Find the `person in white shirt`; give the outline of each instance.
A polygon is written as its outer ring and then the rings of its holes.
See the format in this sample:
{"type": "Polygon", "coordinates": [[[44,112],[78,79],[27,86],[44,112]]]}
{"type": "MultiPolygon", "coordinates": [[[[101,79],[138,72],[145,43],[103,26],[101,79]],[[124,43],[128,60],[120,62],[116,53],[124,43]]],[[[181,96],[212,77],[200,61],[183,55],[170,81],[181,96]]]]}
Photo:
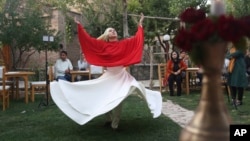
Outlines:
{"type": "Polygon", "coordinates": [[[71,61],[67,58],[67,52],[65,51],[61,51],[60,54],[60,59],[57,60],[55,64],[55,72],[56,80],[62,79],[61,80],[71,81],[70,71],[74,69],[73,68],[71,61]]]}
{"type": "MultiPolygon", "coordinates": [[[[78,69],[81,70],[89,70],[90,66],[88,62],[86,60],[83,54],[82,55],[81,53],[80,58],[77,63],[78,65],[78,69]]],[[[78,75],[77,77],[77,81],[86,80],[88,80],[89,77],[87,76],[82,76],[78,75]]]]}
{"type": "Polygon", "coordinates": [[[81,70],[89,70],[89,63],[88,63],[83,55],[80,55],[80,59],[78,61],[78,69],[81,70]]]}

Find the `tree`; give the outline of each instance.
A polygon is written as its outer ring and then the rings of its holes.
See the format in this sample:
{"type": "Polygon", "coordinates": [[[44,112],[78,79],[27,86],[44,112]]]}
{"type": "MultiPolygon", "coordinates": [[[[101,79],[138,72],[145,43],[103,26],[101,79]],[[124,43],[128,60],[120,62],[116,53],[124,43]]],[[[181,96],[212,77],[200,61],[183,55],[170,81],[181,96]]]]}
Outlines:
{"type": "Polygon", "coordinates": [[[43,6],[38,0],[25,0],[21,1],[11,0],[7,0],[5,4],[3,9],[0,14],[0,40],[4,45],[8,45],[10,47],[12,59],[12,69],[16,69],[19,67],[23,68],[30,57],[33,54],[37,51],[39,52],[44,50],[45,43],[41,40],[43,35],[55,35],[55,40],[48,50],[56,49],[58,45],[59,37],[58,33],[55,33],[55,30],[50,29],[49,16],[44,17],[44,11],[49,15],[51,15],[43,6]],[[27,56],[23,54],[28,53],[27,56]],[[37,10],[41,8],[43,10],[37,10]]]}
{"type": "MultiPolygon", "coordinates": [[[[81,8],[83,15],[83,19],[84,25],[86,29],[92,36],[97,37],[102,34],[107,27],[112,27],[116,28],[118,34],[121,39],[121,35],[123,35],[123,5],[122,1],[117,1],[113,0],[112,2],[109,0],[92,0],[91,3],[85,1],[84,3],[82,3],[83,7],[81,8]]],[[[84,1],[85,0],[82,0],[82,2],[84,1]]]]}
{"type": "Polygon", "coordinates": [[[250,0],[229,0],[225,2],[227,2],[227,11],[237,17],[240,17],[250,15],[250,4],[249,6],[250,0]]]}
{"type": "MultiPolygon", "coordinates": [[[[192,0],[188,1],[178,0],[139,0],[141,1],[135,0],[130,0],[128,5],[130,13],[134,13],[143,12],[145,16],[146,15],[151,16],[151,18],[149,19],[145,19],[145,23],[146,37],[145,43],[149,45],[150,46],[155,46],[155,42],[154,38],[158,36],[158,41],[165,52],[166,54],[168,50],[165,45],[161,41],[160,36],[162,36],[165,34],[175,34],[176,29],[179,27],[179,21],[177,20],[179,15],[182,11],[188,7],[196,7],[205,8],[205,7],[207,0],[192,0]]],[[[165,59],[167,59],[167,55],[165,55],[165,59]]],[[[155,57],[159,58],[157,55],[155,57]]]]}
{"type": "MultiPolygon", "coordinates": [[[[82,10],[83,16],[83,22],[86,29],[92,36],[96,37],[102,34],[107,27],[114,27],[117,29],[118,35],[126,36],[130,33],[134,33],[137,28],[137,23],[138,17],[127,16],[126,12],[130,14],[138,14],[138,15],[142,12],[146,15],[150,16],[159,17],[168,17],[173,19],[178,17],[179,13],[188,7],[198,7],[204,8],[206,4],[207,0],[192,0],[188,1],[176,0],[121,0],[90,0],[92,1],[84,0],[61,0],[63,1],[50,0],[50,2],[59,6],[60,7],[67,7],[67,5],[76,6],[82,10]]],[[[145,31],[145,44],[155,45],[155,36],[161,36],[165,34],[172,34],[178,27],[180,23],[176,20],[165,20],[154,18],[156,19],[145,19],[144,25],[145,31]]]]}

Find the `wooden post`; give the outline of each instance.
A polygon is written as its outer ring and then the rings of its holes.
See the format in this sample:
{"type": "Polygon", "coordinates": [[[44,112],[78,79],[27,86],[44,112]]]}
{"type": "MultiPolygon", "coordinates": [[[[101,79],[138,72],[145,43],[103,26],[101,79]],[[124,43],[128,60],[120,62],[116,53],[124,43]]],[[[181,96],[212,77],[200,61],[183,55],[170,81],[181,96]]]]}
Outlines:
{"type": "Polygon", "coordinates": [[[150,49],[150,81],[149,85],[150,89],[152,89],[154,85],[153,80],[153,56],[154,58],[153,51],[153,46],[151,46],[150,49]]]}
{"type": "Polygon", "coordinates": [[[5,66],[7,72],[8,70],[9,72],[11,65],[11,59],[12,61],[10,54],[10,47],[7,45],[3,45],[3,46],[0,51],[1,56],[0,59],[1,60],[3,61],[0,61],[0,64],[5,66]]]}

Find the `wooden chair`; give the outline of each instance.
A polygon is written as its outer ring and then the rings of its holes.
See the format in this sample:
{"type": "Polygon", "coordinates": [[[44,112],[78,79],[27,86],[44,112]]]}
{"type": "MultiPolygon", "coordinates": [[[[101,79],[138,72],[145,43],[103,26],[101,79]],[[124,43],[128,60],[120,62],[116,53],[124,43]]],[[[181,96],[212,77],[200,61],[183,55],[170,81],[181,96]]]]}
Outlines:
{"type": "MultiPolygon", "coordinates": [[[[46,91],[46,81],[32,81],[34,82],[30,82],[31,92],[30,97],[32,102],[36,101],[35,100],[35,93],[45,93],[46,91]]],[[[48,73],[47,71],[48,77],[48,81],[53,81],[54,79],[54,66],[49,66],[48,69],[48,73]]]]}
{"type": "Polygon", "coordinates": [[[3,109],[1,110],[5,111],[5,109],[9,107],[9,94],[10,86],[8,85],[6,85],[6,81],[5,74],[6,70],[5,72],[5,68],[4,66],[0,66],[0,79],[2,80],[2,84],[0,86],[0,96],[1,102],[3,106],[3,109]]]}
{"type": "MultiPolygon", "coordinates": [[[[10,80],[6,79],[5,81],[5,85],[11,86],[10,87],[11,94],[10,92],[10,94],[12,98],[14,98],[14,94],[15,82],[14,80],[10,80]]],[[[0,85],[3,85],[3,82],[0,78],[0,85]]],[[[6,73],[6,68],[5,71],[6,73]]],[[[0,67],[2,67],[1,65],[0,67]]],[[[1,77],[1,76],[0,75],[0,77],[1,77]]]]}
{"type": "Polygon", "coordinates": [[[100,66],[90,65],[89,70],[89,79],[95,78],[93,79],[100,77],[104,72],[104,67],[100,66]]]}
{"type": "Polygon", "coordinates": [[[165,77],[166,71],[166,64],[158,64],[158,75],[159,85],[160,91],[162,94],[162,89],[165,87],[167,87],[163,85],[163,81],[165,77]]]}

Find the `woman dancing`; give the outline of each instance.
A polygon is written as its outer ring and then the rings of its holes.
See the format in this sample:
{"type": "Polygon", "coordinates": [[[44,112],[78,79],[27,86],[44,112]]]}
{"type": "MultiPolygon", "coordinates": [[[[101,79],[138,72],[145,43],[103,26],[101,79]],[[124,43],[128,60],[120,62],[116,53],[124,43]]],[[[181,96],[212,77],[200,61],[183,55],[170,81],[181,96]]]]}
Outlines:
{"type": "Polygon", "coordinates": [[[161,116],[162,102],[162,97],[160,92],[147,89],[141,84],[136,81],[134,77],[129,74],[126,70],[127,66],[141,62],[143,48],[144,34],[142,24],[144,17],[142,13],[139,23],[137,33],[132,37],[118,41],[115,29],[111,28],[107,28],[104,33],[97,39],[90,36],[81,25],[79,21],[75,20],[78,26],[78,35],[81,48],[87,60],[90,64],[107,67],[106,72],[100,77],[96,79],[71,83],[64,81],[53,82],[50,84],[51,88],[51,96],[58,107],[70,118],[78,124],[83,125],[97,116],[104,114],[109,115],[109,121],[112,128],[117,129],[119,124],[121,109],[121,104],[129,95],[136,94],[145,100],[154,118],[161,116]]]}

